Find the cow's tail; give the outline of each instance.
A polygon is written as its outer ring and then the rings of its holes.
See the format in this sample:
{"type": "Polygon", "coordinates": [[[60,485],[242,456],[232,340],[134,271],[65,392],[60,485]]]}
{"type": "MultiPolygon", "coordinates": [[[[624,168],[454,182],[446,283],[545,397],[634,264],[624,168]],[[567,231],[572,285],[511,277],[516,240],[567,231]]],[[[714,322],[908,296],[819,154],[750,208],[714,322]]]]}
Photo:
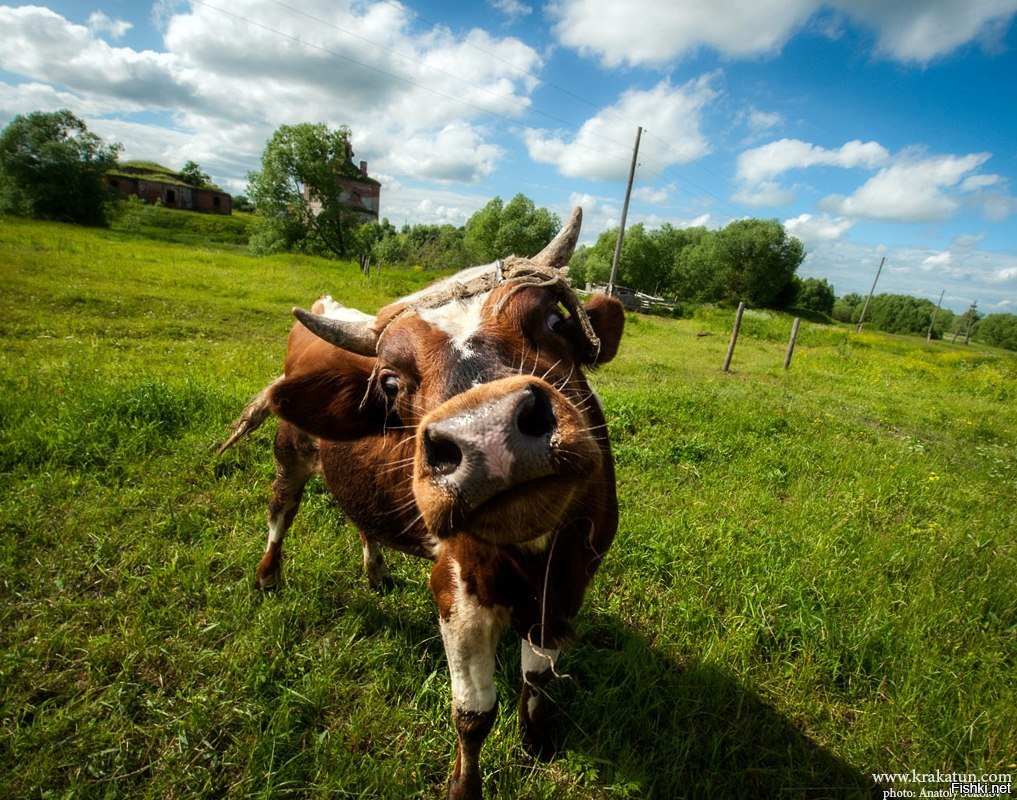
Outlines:
{"type": "Polygon", "coordinates": [[[250,400],[239,416],[231,425],[232,435],[218,448],[217,455],[221,455],[236,443],[250,434],[262,425],[267,418],[272,415],[269,395],[272,388],[283,380],[284,376],[280,376],[250,400]]]}

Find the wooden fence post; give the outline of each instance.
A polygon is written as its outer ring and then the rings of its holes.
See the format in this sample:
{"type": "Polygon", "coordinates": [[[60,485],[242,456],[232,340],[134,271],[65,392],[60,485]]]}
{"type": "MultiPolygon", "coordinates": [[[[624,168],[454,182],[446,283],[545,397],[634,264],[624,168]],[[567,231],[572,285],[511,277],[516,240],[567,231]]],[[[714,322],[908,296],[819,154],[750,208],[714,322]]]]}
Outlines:
{"type": "Polygon", "coordinates": [[[740,302],[737,310],[733,329],[723,368],[725,372],[729,371],[729,367],[731,362],[736,343],[745,306],[745,302],[740,302]]]}
{"type": "Polygon", "coordinates": [[[784,370],[788,370],[791,362],[800,323],[800,318],[796,317],[794,320],[789,342],[783,366],[784,370]]]}

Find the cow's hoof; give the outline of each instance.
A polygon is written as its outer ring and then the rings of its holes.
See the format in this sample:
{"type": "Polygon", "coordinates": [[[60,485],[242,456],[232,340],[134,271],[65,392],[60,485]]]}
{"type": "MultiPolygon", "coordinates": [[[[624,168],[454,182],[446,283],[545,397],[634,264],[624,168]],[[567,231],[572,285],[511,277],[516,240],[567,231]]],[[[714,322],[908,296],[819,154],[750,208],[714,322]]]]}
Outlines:
{"type": "Polygon", "coordinates": [[[447,796],[448,800],[482,800],[483,797],[480,776],[474,773],[473,775],[460,778],[451,778],[449,784],[448,792],[447,796]]]}
{"type": "Polygon", "coordinates": [[[393,577],[386,571],[380,575],[369,575],[368,578],[369,585],[371,589],[381,594],[388,594],[396,588],[396,583],[393,577]]]}
{"type": "Polygon", "coordinates": [[[258,574],[255,581],[255,588],[260,591],[271,591],[277,589],[279,584],[279,571],[263,574],[258,574]]]}
{"type": "Polygon", "coordinates": [[[557,749],[551,731],[544,727],[538,731],[535,726],[523,726],[521,740],[523,747],[532,758],[544,762],[549,761],[556,755],[557,749]]]}

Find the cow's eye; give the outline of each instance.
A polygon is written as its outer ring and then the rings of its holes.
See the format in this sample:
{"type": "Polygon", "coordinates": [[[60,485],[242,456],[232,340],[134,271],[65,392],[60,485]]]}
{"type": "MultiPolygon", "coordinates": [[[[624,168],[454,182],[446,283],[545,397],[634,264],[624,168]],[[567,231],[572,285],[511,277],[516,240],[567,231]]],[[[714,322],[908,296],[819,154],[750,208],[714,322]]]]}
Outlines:
{"type": "Polygon", "coordinates": [[[399,389],[399,378],[395,375],[390,373],[383,375],[380,379],[380,385],[383,393],[390,398],[394,398],[397,396],[399,389]]]}
{"type": "Polygon", "coordinates": [[[562,313],[555,309],[554,311],[550,312],[546,320],[546,324],[549,330],[554,333],[559,335],[563,333],[565,329],[566,320],[562,313]]]}

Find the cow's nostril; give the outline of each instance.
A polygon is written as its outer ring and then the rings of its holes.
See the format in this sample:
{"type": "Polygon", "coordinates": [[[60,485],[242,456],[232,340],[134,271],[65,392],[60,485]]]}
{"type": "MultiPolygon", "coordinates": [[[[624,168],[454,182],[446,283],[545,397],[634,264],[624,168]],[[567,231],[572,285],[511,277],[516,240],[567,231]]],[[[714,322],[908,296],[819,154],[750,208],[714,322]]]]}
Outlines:
{"type": "Polygon", "coordinates": [[[463,454],[460,448],[454,441],[434,431],[431,425],[425,430],[424,439],[424,449],[426,462],[433,474],[440,475],[449,475],[455,472],[463,460],[463,454]]]}
{"type": "Polygon", "coordinates": [[[532,437],[542,437],[553,433],[556,427],[556,420],[550,399],[542,389],[534,386],[529,386],[518,408],[515,422],[518,429],[522,434],[532,437]]]}

